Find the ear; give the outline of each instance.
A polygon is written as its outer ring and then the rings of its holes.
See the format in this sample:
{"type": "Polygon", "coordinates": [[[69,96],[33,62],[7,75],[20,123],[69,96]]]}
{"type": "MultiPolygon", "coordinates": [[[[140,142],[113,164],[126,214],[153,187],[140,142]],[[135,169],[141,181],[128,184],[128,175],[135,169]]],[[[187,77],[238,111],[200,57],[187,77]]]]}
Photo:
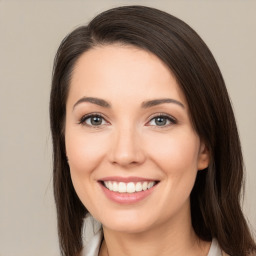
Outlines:
{"type": "Polygon", "coordinates": [[[209,165],[210,160],[210,156],[209,151],[205,144],[206,143],[201,142],[201,143],[199,151],[198,160],[198,164],[197,166],[198,170],[202,170],[208,167],[209,165]]]}

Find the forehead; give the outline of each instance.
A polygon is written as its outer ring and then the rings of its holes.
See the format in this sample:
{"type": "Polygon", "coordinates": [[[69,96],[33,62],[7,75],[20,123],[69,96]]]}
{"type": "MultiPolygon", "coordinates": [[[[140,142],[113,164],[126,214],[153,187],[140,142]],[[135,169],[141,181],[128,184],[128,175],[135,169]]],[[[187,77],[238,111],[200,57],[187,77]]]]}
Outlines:
{"type": "Polygon", "coordinates": [[[81,55],[74,67],[71,79],[70,87],[70,92],[74,97],[78,97],[84,94],[83,96],[95,96],[112,99],[119,95],[120,97],[124,95],[127,97],[140,97],[154,98],[161,97],[175,97],[180,99],[185,102],[184,96],[180,89],[175,77],[169,69],[166,64],[161,61],[156,55],[142,49],[128,45],[116,45],[110,45],[98,46],[89,50],[81,55]]]}

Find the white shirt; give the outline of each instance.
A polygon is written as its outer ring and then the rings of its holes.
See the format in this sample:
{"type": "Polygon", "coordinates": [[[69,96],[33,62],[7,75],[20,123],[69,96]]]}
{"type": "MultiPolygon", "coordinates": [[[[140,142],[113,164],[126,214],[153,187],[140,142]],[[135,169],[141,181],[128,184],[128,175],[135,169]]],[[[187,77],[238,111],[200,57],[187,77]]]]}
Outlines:
{"type": "MultiPolygon", "coordinates": [[[[88,214],[85,219],[83,229],[83,240],[84,248],[81,255],[84,256],[98,256],[99,251],[101,242],[103,237],[103,233],[102,231],[101,224],[90,215],[88,214]]],[[[212,242],[209,252],[207,256],[222,256],[222,253],[220,248],[216,239],[213,239],[212,242]]]]}

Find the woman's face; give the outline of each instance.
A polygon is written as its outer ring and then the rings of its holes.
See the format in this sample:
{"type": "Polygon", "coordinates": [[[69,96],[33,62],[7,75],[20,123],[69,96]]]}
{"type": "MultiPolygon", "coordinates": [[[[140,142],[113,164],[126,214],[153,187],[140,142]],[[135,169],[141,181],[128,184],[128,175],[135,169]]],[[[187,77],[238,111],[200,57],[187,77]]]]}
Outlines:
{"type": "Polygon", "coordinates": [[[174,77],[167,67],[153,54],[131,46],[109,45],[91,49],[82,55],[75,66],[71,81],[66,107],[65,142],[73,185],[81,201],[91,214],[102,223],[104,227],[112,230],[130,232],[141,232],[179,220],[183,221],[190,216],[190,208],[189,197],[198,171],[207,167],[208,163],[208,153],[192,126],[186,101],[174,77]]]}

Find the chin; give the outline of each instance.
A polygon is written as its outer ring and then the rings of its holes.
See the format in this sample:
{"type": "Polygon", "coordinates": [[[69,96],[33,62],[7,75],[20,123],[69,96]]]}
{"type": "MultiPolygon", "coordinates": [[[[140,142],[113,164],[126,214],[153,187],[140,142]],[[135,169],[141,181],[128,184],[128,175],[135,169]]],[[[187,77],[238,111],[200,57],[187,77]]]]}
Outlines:
{"type": "Polygon", "coordinates": [[[106,216],[101,220],[99,221],[103,224],[103,228],[106,228],[117,232],[134,233],[139,233],[144,232],[148,230],[154,226],[155,221],[152,220],[149,216],[145,214],[143,215],[133,214],[129,212],[130,213],[124,214],[115,214],[111,216],[106,216]],[[145,216],[147,216],[146,220],[145,216]]]}
{"type": "Polygon", "coordinates": [[[140,233],[147,231],[149,227],[147,226],[149,225],[143,225],[142,223],[136,222],[134,223],[130,221],[123,221],[123,223],[117,222],[119,223],[114,222],[109,225],[108,226],[103,224],[103,228],[106,228],[112,230],[116,232],[127,233],[133,234],[140,233]]]}

